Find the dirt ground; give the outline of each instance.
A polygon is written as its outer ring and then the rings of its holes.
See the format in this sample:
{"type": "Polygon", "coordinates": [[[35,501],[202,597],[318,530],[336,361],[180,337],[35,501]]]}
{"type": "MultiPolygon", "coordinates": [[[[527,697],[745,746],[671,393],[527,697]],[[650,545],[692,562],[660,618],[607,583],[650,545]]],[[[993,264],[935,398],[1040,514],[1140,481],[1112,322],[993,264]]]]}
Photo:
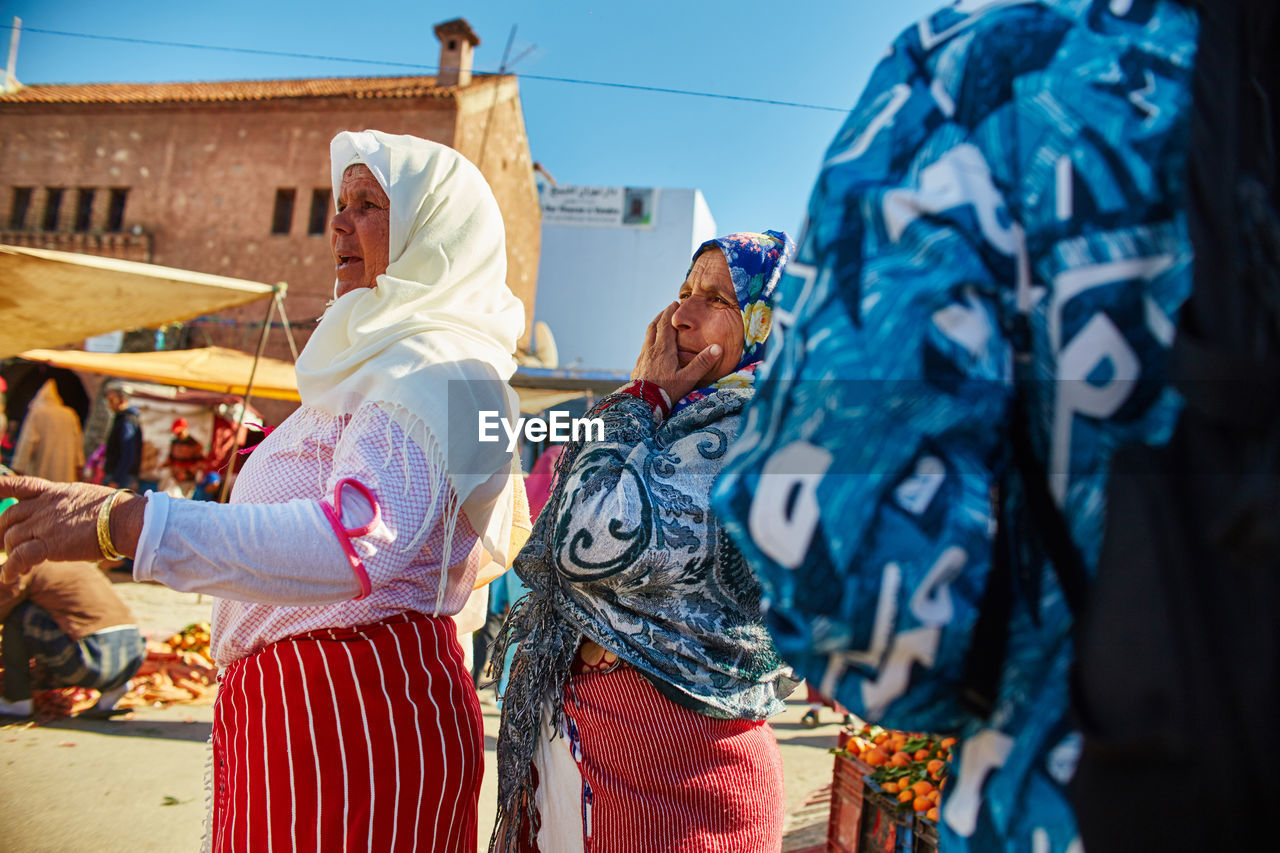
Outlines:
{"type": "MultiPolygon", "coordinates": [[[[39,726],[0,716],[0,853],[65,853],[69,851],[172,853],[199,849],[206,810],[204,779],[212,706],[176,706],[139,709],[128,716],[104,721],[71,718],[39,726]]],[[[787,811],[792,824],[820,821],[822,809],[813,807],[815,793],[831,782],[833,759],[828,750],[836,744],[836,717],[826,710],[821,728],[805,729],[799,723],[806,708],[802,691],[773,722],[784,763],[787,811]]],[[[162,639],[189,624],[209,618],[210,599],[157,586],[134,584],[113,576],[148,638],[162,639]]],[[[500,716],[489,691],[481,694],[486,739],[485,772],[480,801],[480,849],[484,849],[494,818],[496,795],[495,745],[500,716]]],[[[808,835],[821,835],[819,826],[809,825],[808,835]]]]}

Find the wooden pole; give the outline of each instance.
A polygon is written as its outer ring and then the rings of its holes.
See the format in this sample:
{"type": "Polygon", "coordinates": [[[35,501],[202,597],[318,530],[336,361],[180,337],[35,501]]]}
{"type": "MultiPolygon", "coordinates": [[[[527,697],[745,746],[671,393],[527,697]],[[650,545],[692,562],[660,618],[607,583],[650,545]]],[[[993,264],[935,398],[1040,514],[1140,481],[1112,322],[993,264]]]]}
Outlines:
{"type": "Polygon", "coordinates": [[[237,455],[240,448],[240,435],[251,397],[258,365],[263,353],[270,330],[272,318],[276,309],[279,290],[279,284],[273,287],[272,297],[268,301],[268,308],[242,401],[242,406],[233,437],[233,442],[219,501],[224,503],[229,499],[230,485],[237,455]]]}

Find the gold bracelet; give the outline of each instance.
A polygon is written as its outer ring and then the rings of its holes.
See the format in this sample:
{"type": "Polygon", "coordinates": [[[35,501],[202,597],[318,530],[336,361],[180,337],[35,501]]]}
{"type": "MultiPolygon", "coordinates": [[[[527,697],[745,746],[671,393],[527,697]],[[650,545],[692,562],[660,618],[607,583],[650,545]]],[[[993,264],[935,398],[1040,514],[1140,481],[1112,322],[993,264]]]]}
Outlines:
{"type": "Polygon", "coordinates": [[[112,542],[109,525],[111,512],[121,496],[130,491],[126,489],[119,489],[101,504],[97,519],[97,534],[100,551],[104,559],[114,561],[127,559],[126,555],[119,553],[112,542]]]}

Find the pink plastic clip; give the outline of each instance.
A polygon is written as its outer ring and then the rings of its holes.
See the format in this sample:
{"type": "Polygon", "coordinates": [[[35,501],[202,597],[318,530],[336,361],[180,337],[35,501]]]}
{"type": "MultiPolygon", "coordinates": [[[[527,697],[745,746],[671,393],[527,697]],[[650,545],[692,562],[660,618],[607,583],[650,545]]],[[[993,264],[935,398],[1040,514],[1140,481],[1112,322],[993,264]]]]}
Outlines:
{"type": "Polygon", "coordinates": [[[322,499],[319,504],[332,527],[359,583],[361,591],[355,600],[364,599],[371,592],[371,584],[363,562],[352,545],[351,538],[366,535],[376,526],[380,519],[380,507],[373,492],[360,482],[352,478],[344,478],[335,485],[333,506],[322,499]],[[343,488],[349,485],[369,501],[373,510],[373,518],[362,527],[348,529],[344,528],[341,521],[341,501],[343,488]]]}

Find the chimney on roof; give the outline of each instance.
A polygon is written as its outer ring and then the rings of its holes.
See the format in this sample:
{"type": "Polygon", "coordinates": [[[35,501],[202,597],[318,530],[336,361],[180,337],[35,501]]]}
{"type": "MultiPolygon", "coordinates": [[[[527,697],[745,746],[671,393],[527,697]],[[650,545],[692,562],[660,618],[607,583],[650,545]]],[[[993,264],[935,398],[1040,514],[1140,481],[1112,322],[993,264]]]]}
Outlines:
{"type": "Polygon", "coordinates": [[[442,86],[467,86],[470,82],[474,47],[480,44],[480,40],[465,19],[457,18],[435,26],[434,31],[441,44],[439,67],[437,78],[438,84],[442,86]]]}

